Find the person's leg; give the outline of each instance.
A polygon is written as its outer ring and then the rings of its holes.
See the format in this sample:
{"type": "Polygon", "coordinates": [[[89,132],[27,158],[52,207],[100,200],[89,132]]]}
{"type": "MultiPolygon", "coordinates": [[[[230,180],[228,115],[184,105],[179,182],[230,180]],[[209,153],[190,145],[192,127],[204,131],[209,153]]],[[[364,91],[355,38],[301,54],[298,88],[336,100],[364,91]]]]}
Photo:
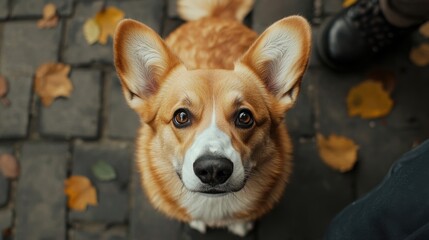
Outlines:
{"type": "Polygon", "coordinates": [[[388,174],[381,184],[365,196],[350,205],[337,215],[331,223],[325,235],[325,240],[352,240],[363,239],[367,240],[376,239],[392,240],[397,239],[405,239],[409,240],[420,239],[429,239],[429,140],[415,149],[407,153],[393,165],[388,174]]]}
{"type": "Polygon", "coordinates": [[[415,30],[418,25],[429,19],[429,0],[361,0],[328,20],[322,27],[318,40],[317,49],[322,61],[328,65],[339,70],[346,70],[352,68],[357,68],[366,63],[376,55],[382,52],[399,38],[415,30]]]}

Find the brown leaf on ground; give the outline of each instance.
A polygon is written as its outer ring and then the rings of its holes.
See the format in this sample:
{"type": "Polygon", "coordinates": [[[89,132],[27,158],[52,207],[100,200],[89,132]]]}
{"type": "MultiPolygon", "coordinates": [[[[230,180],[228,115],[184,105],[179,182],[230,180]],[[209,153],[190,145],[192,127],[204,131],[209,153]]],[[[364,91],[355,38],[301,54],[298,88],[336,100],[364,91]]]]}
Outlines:
{"type": "Polygon", "coordinates": [[[123,19],[125,15],[123,11],[115,7],[106,7],[106,8],[96,14],[95,19],[95,20],[100,28],[101,31],[98,40],[100,44],[106,44],[109,36],[113,37],[114,32],[116,27],[119,22],[119,21],[123,19]]]}
{"type": "Polygon", "coordinates": [[[45,5],[43,11],[43,18],[38,21],[37,23],[37,27],[40,28],[52,28],[56,26],[57,26],[59,19],[57,15],[57,10],[55,5],[51,3],[49,3],[45,5]]]}
{"type": "Polygon", "coordinates": [[[326,138],[322,134],[317,134],[317,142],[319,154],[324,163],[333,169],[343,173],[351,170],[354,166],[357,160],[357,153],[358,147],[352,140],[345,137],[333,134],[326,138]]]}
{"type": "Polygon", "coordinates": [[[7,99],[7,95],[9,90],[9,86],[7,81],[6,78],[0,75],[0,102],[6,107],[10,106],[10,101],[7,99]]]}
{"type": "Polygon", "coordinates": [[[429,38],[429,21],[427,21],[427,22],[420,26],[419,31],[420,34],[427,38],[429,38]]]}
{"type": "Polygon", "coordinates": [[[347,103],[349,116],[358,116],[358,114],[361,118],[368,119],[377,118],[385,116],[390,113],[393,107],[393,101],[390,97],[388,93],[384,90],[381,83],[369,80],[367,80],[352,88],[349,92],[347,98],[347,103]]]}
{"type": "Polygon", "coordinates": [[[14,156],[10,154],[1,154],[0,157],[0,170],[2,173],[6,178],[15,179],[19,176],[19,167],[18,162],[14,156]]]}
{"type": "Polygon", "coordinates": [[[382,83],[384,89],[390,94],[393,92],[396,86],[397,80],[396,75],[393,71],[385,69],[374,69],[367,75],[367,79],[382,83]]]}
{"type": "Polygon", "coordinates": [[[50,106],[56,97],[69,97],[73,89],[72,83],[68,77],[70,70],[70,66],[60,63],[47,63],[42,65],[36,70],[35,81],[35,87],[34,87],[36,94],[40,97],[42,102],[44,106],[50,106]]]}
{"type": "Polygon", "coordinates": [[[416,65],[421,67],[425,66],[429,64],[429,44],[427,43],[422,43],[421,45],[417,47],[412,49],[410,53],[410,60],[416,65]]]}
{"type": "Polygon", "coordinates": [[[83,176],[72,176],[65,181],[65,193],[68,198],[67,206],[71,209],[78,211],[82,211],[86,210],[87,206],[90,205],[96,206],[98,204],[97,199],[96,189],[92,185],[90,181],[87,177],[83,176]]]}
{"type": "Polygon", "coordinates": [[[87,43],[91,45],[97,42],[99,38],[100,34],[100,28],[97,22],[94,18],[92,18],[86,20],[83,26],[83,31],[85,39],[87,42],[87,43]]]}
{"type": "Polygon", "coordinates": [[[345,8],[346,8],[356,3],[358,1],[356,0],[344,0],[342,4],[342,7],[345,8]]]}

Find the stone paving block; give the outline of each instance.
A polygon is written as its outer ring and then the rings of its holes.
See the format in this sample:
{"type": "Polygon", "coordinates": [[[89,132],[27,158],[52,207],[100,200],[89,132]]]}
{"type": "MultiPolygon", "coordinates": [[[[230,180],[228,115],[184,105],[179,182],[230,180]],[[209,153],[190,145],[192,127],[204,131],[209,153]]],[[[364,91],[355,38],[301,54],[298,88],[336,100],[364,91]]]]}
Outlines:
{"type": "Polygon", "coordinates": [[[14,0],[10,2],[12,7],[11,17],[41,17],[43,13],[43,9],[46,4],[50,3],[54,3],[60,16],[67,16],[71,15],[73,6],[73,0],[30,0],[32,1],[24,0],[14,0]]]}
{"type": "Polygon", "coordinates": [[[33,81],[31,77],[6,77],[9,85],[9,91],[7,97],[11,104],[7,107],[0,103],[0,111],[1,115],[0,122],[0,139],[10,139],[23,138],[27,136],[30,113],[30,107],[32,92],[32,85],[33,81]]]}
{"type": "Polygon", "coordinates": [[[288,130],[291,135],[296,136],[315,136],[314,121],[314,105],[315,79],[316,77],[313,69],[309,68],[305,74],[302,81],[301,87],[301,91],[297,101],[294,107],[290,111],[286,113],[286,125],[288,130]]]}
{"type": "Polygon", "coordinates": [[[127,235],[125,229],[107,229],[109,230],[104,230],[101,232],[94,232],[79,230],[70,230],[69,235],[69,239],[72,240],[96,240],[94,239],[101,240],[125,240],[127,239],[127,235]]]}
{"type": "MultiPolygon", "coordinates": [[[[10,185],[9,180],[0,172],[0,208],[4,206],[8,203],[9,197],[9,193],[10,185]]],[[[13,154],[13,150],[12,146],[6,145],[0,145],[0,155],[5,154],[13,154]]],[[[0,232],[1,234],[1,230],[0,228],[0,232]]]]}
{"type": "Polygon", "coordinates": [[[288,16],[298,14],[305,17],[309,20],[311,20],[313,13],[313,0],[290,1],[278,0],[259,0],[255,2],[253,10],[252,17],[253,29],[258,32],[261,33],[270,25],[276,21],[288,16]]]}
{"type": "MultiPolygon", "coordinates": [[[[421,91],[416,89],[407,93],[409,95],[400,101],[395,99],[396,92],[393,97],[396,105],[389,117],[372,120],[366,120],[355,117],[349,117],[347,112],[346,97],[350,88],[356,85],[364,79],[364,72],[344,74],[335,73],[325,69],[325,70],[320,69],[317,81],[316,93],[318,106],[316,112],[319,112],[316,116],[320,131],[325,135],[336,133],[348,137],[354,140],[359,146],[356,184],[356,192],[357,196],[361,196],[375,187],[384,177],[393,162],[399,158],[402,154],[411,149],[411,147],[416,140],[422,140],[422,129],[425,118],[421,117],[422,123],[417,128],[407,127],[407,118],[415,113],[416,108],[423,112],[417,114],[427,115],[428,109],[423,109],[425,105],[419,104],[423,99],[427,99],[423,93],[423,88],[421,91]],[[421,96],[417,99],[415,96],[421,96]]],[[[418,78],[409,80],[422,83],[419,79],[424,76],[423,75],[418,78]]],[[[405,84],[403,89],[397,88],[398,93],[406,89],[405,84]]],[[[410,83],[407,80],[404,84],[410,83]]]]}
{"type": "MultiPolygon", "coordinates": [[[[67,27],[65,39],[64,51],[62,54],[62,61],[73,64],[88,64],[92,62],[98,62],[111,64],[113,61],[112,41],[111,37],[106,45],[102,45],[97,43],[93,45],[88,45],[83,35],[82,26],[87,19],[93,17],[101,9],[102,3],[101,1],[82,1],[77,3],[75,11],[74,17],[67,21],[67,27]]],[[[164,5],[164,1],[154,0],[139,1],[135,0],[133,1],[107,1],[107,6],[115,6],[123,10],[126,18],[130,18],[144,23],[154,29],[155,31],[160,32],[163,14],[164,5]]]]}
{"type": "Polygon", "coordinates": [[[86,222],[113,223],[122,223],[126,221],[129,207],[128,187],[130,171],[130,165],[133,158],[133,150],[129,144],[121,143],[98,144],[82,143],[77,143],[74,148],[73,157],[72,175],[80,175],[88,177],[97,190],[98,202],[98,206],[89,206],[85,212],[80,212],[70,211],[69,216],[69,221],[86,222]],[[115,170],[117,177],[111,181],[101,181],[96,178],[92,172],[92,166],[99,161],[104,161],[110,164],[115,170]]]}
{"type": "Polygon", "coordinates": [[[325,230],[331,219],[344,207],[348,204],[353,201],[352,180],[352,174],[344,174],[336,172],[325,166],[319,157],[316,144],[313,140],[301,141],[294,140],[294,168],[290,183],[286,188],[284,196],[280,203],[267,215],[259,221],[258,235],[260,239],[268,240],[299,239],[322,239],[325,230]]]}
{"type": "Polygon", "coordinates": [[[140,124],[138,115],[129,107],[123,95],[121,86],[120,81],[116,75],[117,74],[109,74],[107,81],[109,81],[110,88],[108,116],[107,128],[108,130],[108,136],[113,138],[130,139],[134,139],[140,124]]]}
{"type": "Polygon", "coordinates": [[[61,143],[32,142],[24,144],[21,151],[20,164],[20,175],[17,187],[16,205],[15,240],[28,239],[30,235],[32,239],[56,239],[60,240],[66,238],[66,198],[64,192],[64,181],[67,176],[67,170],[68,160],[70,156],[68,145],[61,143]]]}
{"type": "Polygon", "coordinates": [[[12,209],[4,209],[0,210],[0,238],[1,240],[2,233],[4,230],[11,227],[13,223],[13,213],[12,209]]]}
{"type": "Polygon", "coordinates": [[[32,77],[37,67],[42,64],[48,62],[57,61],[59,45],[61,37],[61,23],[56,27],[52,29],[38,29],[36,25],[36,21],[17,21],[7,22],[3,24],[2,43],[0,46],[0,73],[7,77],[14,77],[19,76],[32,77]]]}
{"type": "Polygon", "coordinates": [[[256,234],[257,230],[255,230],[255,229],[250,232],[244,237],[240,237],[231,233],[226,229],[219,228],[207,229],[207,232],[203,234],[194,229],[193,229],[188,225],[190,224],[184,224],[183,228],[184,228],[182,235],[180,239],[204,240],[216,240],[220,239],[225,240],[238,240],[242,239],[247,240],[253,240],[257,239],[256,234]]]}
{"type": "Polygon", "coordinates": [[[139,181],[139,176],[135,170],[133,174],[133,179],[131,207],[132,210],[130,216],[130,240],[136,240],[145,239],[149,240],[168,239],[177,239],[181,232],[181,224],[177,221],[167,218],[159,212],[154,209],[144,194],[139,181]]]}
{"type": "Polygon", "coordinates": [[[1,207],[5,206],[8,202],[9,196],[9,182],[1,172],[0,174],[0,207],[1,207]]]}
{"type": "Polygon", "coordinates": [[[70,97],[57,99],[48,107],[44,107],[41,103],[40,108],[40,133],[45,136],[49,136],[68,139],[72,137],[91,138],[97,138],[99,131],[99,127],[101,103],[101,94],[102,88],[101,75],[99,71],[95,70],[90,70],[72,69],[70,78],[74,88],[70,97]]]}
{"type": "Polygon", "coordinates": [[[8,15],[9,8],[8,1],[9,0],[0,0],[0,19],[5,19],[8,15]]]}
{"type": "Polygon", "coordinates": [[[162,36],[164,39],[168,37],[168,35],[176,29],[186,21],[176,18],[172,19],[173,18],[165,18],[164,21],[163,26],[162,30],[163,28],[162,36]]]}
{"type": "Polygon", "coordinates": [[[167,8],[168,12],[168,16],[171,18],[174,18],[179,17],[177,10],[177,0],[168,0],[167,3],[168,4],[167,8]]]}

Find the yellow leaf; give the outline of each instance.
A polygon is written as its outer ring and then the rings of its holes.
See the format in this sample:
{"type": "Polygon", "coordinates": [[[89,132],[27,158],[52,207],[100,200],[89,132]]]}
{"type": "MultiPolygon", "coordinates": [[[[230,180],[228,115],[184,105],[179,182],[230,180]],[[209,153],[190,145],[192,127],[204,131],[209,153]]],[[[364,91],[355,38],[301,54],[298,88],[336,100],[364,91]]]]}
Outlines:
{"type": "Polygon", "coordinates": [[[59,19],[56,13],[57,10],[55,5],[51,3],[44,5],[43,14],[43,18],[38,21],[37,24],[38,28],[52,28],[56,26],[57,26],[59,19]]]}
{"type": "Polygon", "coordinates": [[[87,20],[86,20],[83,26],[83,30],[84,36],[88,44],[92,45],[93,44],[98,41],[98,39],[100,35],[100,28],[97,22],[92,18],[87,20]]]}
{"type": "Polygon", "coordinates": [[[356,3],[358,1],[356,0],[344,0],[342,4],[342,7],[345,8],[346,8],[356,3]]]}
{"type": "Polygon", "coordinates": [[[113,36],[116,27],[120,20],[124,19],[124,12],[119,9],[115,7],[108,7],[103,10],[97,13],[95,17],[95,20],[100,28],[101,32],[98,39],[100,44],[106,44],[109,36],[113,36]]]}
{"type": "Polygon", "coordinates": [[[49,3],[45,5],[43,11],[43,19],[48,19],[52,18],[56,16],[56,6],[53,4],[51,3],[49,3]]]}
{"type": "Polygon", "coordinates": [[[428,43],[424,43],[417,47],[412,49],[410,53],[410,60],[416,65],[421,67],[425,66],[429,64],[429,45],[428,43]]]}
{"type": "Polygon", "coordinates": [[[420,26],[419,30],[420,34],[427,38],[429,38],[429,21],[427,21],[427,22],[420,26]]]}
{"type": "Polygon", "coordinates": [[[352,140],[342,136],[334,135],[336,134],[331,135],[327,138],[320,134],[317,134],[317,142],[318,146],[319,154],[324,163],[333,169],[342,172],[346,172],[352,169],[355,164],[357,160],[357,153],[358,147],[352,140]]]}
{"type": "Polygon", "coordinates": [[[51,105],[55,98],[62,96],[62,97],[66,97],[70,96],[73,89],[72,84],[68,76],[70,69],[70,65],[66,65],[61,63],[47,63],[42,65],[36,70],[35,79],[35,84],[34,88],[36,93],[41,99],[44,106],[48,106],[51,105]]]}
{"type": "Polygon", "coordinates": [[[367,80],[352,88],[349,92],[347,99],[348,112],[350,116],[356,116],[358,115],[364,119],[368,119],[382,117],[388,114],[392,110],[393,106],[393,101],[390,97],[388,93],[384,90],[381,83],[369,80],[367,80]]]}
{"type": "Polygon", "coordinates": [[[72,176],[65,181],[65,193],[68,198],[68,207],[74,210],[79,211],[84,211],[89,204],[95,206],[98,204],[96,191],[87,177],[83,176],[72,176]]]}

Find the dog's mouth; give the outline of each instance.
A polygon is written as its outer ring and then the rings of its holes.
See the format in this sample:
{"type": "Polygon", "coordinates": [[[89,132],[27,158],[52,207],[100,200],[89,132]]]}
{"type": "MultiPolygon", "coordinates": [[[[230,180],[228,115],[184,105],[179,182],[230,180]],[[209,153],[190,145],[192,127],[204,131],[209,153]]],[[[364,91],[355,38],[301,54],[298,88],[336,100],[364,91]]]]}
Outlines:
{"type": "Polygon", "coordinates": [[[178,177],[183,184],[185,188],[191,192],[200,194],[211,197],[225,196],[225,195],[237,192],[243,189],[247,181],[247,175],[244,180],[244,181],[237,185],[237,184],[231,185],[233,184],[228,183],[228,182],[224,184],[213,186],[212,186],[208,184],[202,184],[195,188],[189,189],[183,181],[181,171],[176,171],[176,173],[178,177]]]}

